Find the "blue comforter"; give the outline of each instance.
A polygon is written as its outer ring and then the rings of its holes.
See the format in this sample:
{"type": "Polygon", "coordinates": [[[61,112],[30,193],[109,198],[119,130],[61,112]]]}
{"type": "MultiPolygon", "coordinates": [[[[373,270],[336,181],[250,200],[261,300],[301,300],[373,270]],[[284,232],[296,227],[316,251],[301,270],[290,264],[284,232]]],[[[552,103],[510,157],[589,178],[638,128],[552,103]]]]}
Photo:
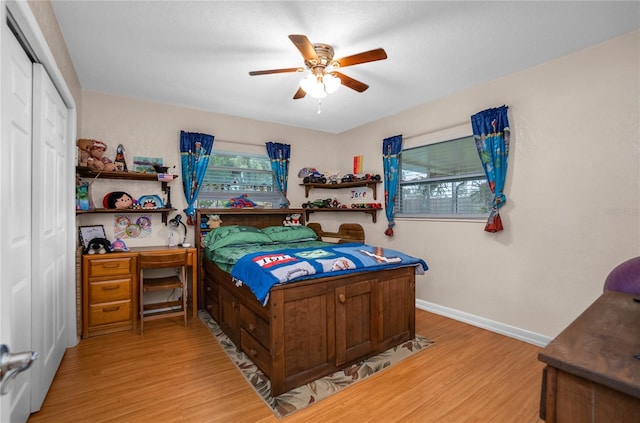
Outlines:
{"type": "Polygon", "coordinates": [[[423,274],[428,268],[424,260],[406,255],[394,250],[357,243],[349,243],[319,247],[295,249],[286,249],[268,252],[261,252],[248,254],[238,260],[231,270],[231,275],[234,281],[248,286],[260,301],[265,305],[268,300],[268,293],[275,284],[327,276],[334,276],[371,270],[379,270],[410,266],[415,266],[417,274],[423,274]]]}

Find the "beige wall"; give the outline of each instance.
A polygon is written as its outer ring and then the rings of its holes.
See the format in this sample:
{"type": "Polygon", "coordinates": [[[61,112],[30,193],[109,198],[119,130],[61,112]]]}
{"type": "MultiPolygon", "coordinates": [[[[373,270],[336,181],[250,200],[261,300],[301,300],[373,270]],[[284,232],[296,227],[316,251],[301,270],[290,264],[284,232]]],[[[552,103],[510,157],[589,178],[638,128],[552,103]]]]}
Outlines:
{"type": "Polygon", "coordinates": [[[367,162],[382,168],[379,152],[382,138],[398,134],[409,136],[428,133],[466,121],[472,114],[487,108],[508,104],[512,139],[505,192],[509,200],[500,212],[506,230],[495,235],[483,232],[484,223],[398,220],[393,240],[384,239],[384,221],[367,228],[368,241],[393,247],[424,258],[431,268],[426,275],[417,278],[417,296],[421,300],[546,336],[555,336],[601,294],[604,280],[611,269],[628,258],[640,255],[640,159],[639,154],[640,32],[636,32],[593,47],[373,123],[337,136],[346,156],[363,153],[367,162]],[[359,144],[348,144],[346,140],[360,140],[359,144]]]}

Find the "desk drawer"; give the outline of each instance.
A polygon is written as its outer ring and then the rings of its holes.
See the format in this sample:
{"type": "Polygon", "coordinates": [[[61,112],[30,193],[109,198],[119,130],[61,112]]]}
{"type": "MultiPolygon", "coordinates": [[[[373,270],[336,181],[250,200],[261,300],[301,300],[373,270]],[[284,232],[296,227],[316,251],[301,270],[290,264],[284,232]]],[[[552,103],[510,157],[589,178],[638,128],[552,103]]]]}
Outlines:
{"type": "Polygon", "coordinates": [[[89,278],[98,277],[104,277],[122,275],[129,275],[136,270],[133,268],[132,261],[132,257],[122,257],[118,258],[116,257],[110,258],[104,257],[106,258],[92,259],[89,266],[89,278]]]}
{"type": "Polygon", "coordinates": [[[90,307],[89,325],[92,327],[107,324],[130,321],[132,317],[131,312],[131,300],[114,302],[92,305],[90,307]]]}
{"type": "Polygon", "coordinates": [[[121,279],[115,279],[104,281],[98,281],[90,282],[89,287],[90,291],[89,300],[89,304],[93,304],[117,301],[120,300],[129,300],[132,296],[132,282],[131,278],[125,278],[121,279]]]}

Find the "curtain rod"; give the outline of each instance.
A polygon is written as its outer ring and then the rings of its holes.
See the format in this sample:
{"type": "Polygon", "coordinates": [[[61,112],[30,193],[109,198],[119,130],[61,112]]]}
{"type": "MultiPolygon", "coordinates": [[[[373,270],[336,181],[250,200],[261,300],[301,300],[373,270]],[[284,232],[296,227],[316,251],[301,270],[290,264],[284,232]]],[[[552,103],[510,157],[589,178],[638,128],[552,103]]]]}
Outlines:
{"type": "Polygon", "coordinates": [[[470,120],[469,120],[455,124],[439,128],[422,133],[409,136],[403,136],[403,140],[405,140],[424,136],[439,132],[446,130],[452,129],[463,125],[470,124],[470,120]]]}
{"type": "MultiPolygon", "coordinates": [[[[446,130],[452,129],[463,125],[470,124],[469,120],[466,121],[439,128],[422,133],[416,134],[409,136],[403,136],[403,140],[406,140],[427,135],[446,130]]],[[[266,143],[259,144],[247,142],[239,141],[235,141],[215,139],[214,143],[219,142],[230,144],[235,144],[251,146],[257,146],[261,147],[266,145],[266,143]]]]}
{"type": "Polygon", "coordinates": [[[233,141],[216,139],[214,141],[214,146],[215,144],[215,143],[219,142],[231,144],[237,144],[241,145],[254,146],[265,147],[265,143],[261,144],[252,143],[239,141],[233,141]]]}

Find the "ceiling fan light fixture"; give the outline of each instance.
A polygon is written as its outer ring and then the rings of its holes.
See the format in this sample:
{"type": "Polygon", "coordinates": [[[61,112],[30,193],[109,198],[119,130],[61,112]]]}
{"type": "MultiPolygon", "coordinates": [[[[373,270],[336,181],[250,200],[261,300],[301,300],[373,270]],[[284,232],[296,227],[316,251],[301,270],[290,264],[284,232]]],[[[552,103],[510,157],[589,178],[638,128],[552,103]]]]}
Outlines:
{"type": "Polygon", "coordinates": [[[325,91],[329,94],[333,93],[340,87],[341,81],[339,78],[331,74],[325,74],[323,78],[323,82],[325,87],[325,91]]]}
{"type": "Polygon", "coordinates": [[[315,73],[310,73],[300,81],[300,87],[313,98],[323,98],[337,90],[341,83],[340,79],[331,74],[315,73]]]}
{"type": "Polygon", "coordinates": [[[300,82],[300,86],[305,92],[310,93],[313,89],[314,86],[318,83],[317,80],[316,76],[311,73],[308,73],[300,82]]]}
{"type": "Polygon", "coordinates": [[[319,43],[311,43],[305,35],[291,34],[289,38],[303,56],[305,67],[275,69],[249,72],[250,76],[294,72],[304,72],[305,68],[310,72],[300,83],[300,87],[293,96],[294,100],[303,98],[308,94],[314,98],[323,98],[337,90],[341,84],[357,92],[361,93],[367,90],[370,86],[337,71],[345,67],[387,59],[387,55],[384,49],[380,48],[351,55],[334,60],[334,50],[331,45],[319,43]]]}

